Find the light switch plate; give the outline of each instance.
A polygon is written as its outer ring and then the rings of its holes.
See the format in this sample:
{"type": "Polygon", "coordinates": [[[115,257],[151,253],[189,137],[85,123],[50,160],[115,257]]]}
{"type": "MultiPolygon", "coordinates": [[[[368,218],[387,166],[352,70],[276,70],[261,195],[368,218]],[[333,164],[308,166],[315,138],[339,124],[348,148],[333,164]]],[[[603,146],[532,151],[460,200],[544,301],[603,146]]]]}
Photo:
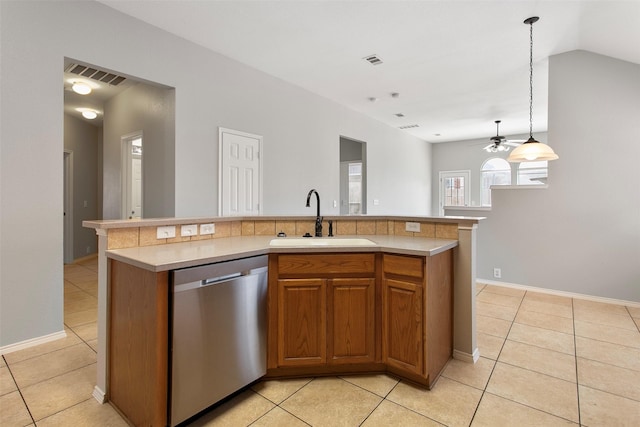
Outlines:
{"type": "Polygon", "coordinates": [[[414,222],[406,222],[405,225],[405,230],[411,232],[420,232],[420,223],[414,222]]]}
{"type": "Polygon", "coordinates": [[[210,235],[215,234],[215,224],[211,223],[212,224],[200,224],[200,235],[210,235]]]}
{"type": "Polygon", "coordinates": [[[197,225],[193,224],[194,225],[182,225],[181,228],[181,236],[184,237],[197,235],[197,225]]]}
{"type": "Polygon", "coordinates": [[[161,227],[157,227],[157,239],[174,238],[176,235],[176,227],[174,226],[163,226],[161,227]]]}

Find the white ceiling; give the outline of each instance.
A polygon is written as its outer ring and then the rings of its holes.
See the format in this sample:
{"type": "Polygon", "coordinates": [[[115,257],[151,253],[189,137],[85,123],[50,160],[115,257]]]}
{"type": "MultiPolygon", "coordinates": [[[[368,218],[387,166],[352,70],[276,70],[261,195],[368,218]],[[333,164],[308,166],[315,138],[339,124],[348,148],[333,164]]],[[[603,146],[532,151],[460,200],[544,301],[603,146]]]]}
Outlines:
{"type": "Polygon", "coordinates": [[[443,1],[327,1],[101,0],[106,5],[186,39],[339,103],[394,127],[415,124],[420,126],[406,131],[429,142],[439,142],[492,136],[495,132],[494,120],[501,119],[501,135],[529,133],[529,26],[522,21],[531,16],[540,16],[540,21],[534,25],[534,132],[547,129],[547,68],[549,55],[581,49],[640,64],[640,1],[443,1]],[[379,56],[384,63],[375,67],[362,58],[372,54],[379,56]],[[392,92],[399,92],[399,98],[390,97],[392,92]],[[403,113],[406,117],[398,118],[395,113],[403,113]],[[370,103],[370,97],[379,99],[370,103]]]}

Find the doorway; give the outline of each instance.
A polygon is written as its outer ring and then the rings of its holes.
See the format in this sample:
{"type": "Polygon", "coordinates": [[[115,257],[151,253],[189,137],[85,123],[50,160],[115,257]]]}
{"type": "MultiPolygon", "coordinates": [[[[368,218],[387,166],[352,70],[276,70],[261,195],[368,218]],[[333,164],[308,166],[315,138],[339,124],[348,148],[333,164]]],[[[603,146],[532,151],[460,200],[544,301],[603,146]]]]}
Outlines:
{"type": "Polygon", "coordinates": [[[340,215],[359,215],[367,213],[367,202],[366,145],[367,143],[340,136],[340,215]]]}
{"type": "Polygon", "coordinates": [[[122,163],[122,181],[123,185],[122,192],[123,197],[122,204],[123,208],[122,219],[137,219],[142,218],[143,194],[143,139],[142,132],[140,131],[122,137],[123,160],[122,163]]]}

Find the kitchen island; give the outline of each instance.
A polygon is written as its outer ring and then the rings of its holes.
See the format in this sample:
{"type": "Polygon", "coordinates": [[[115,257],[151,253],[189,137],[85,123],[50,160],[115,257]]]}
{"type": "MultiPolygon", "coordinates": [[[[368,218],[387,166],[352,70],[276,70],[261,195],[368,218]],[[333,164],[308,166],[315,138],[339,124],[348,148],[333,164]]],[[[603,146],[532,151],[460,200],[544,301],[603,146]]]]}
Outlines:
{"type": "MultiPolygon", "coordinates": [[[[221,237],[205,240],[189,239],[180,243],[143,245],[143,228],[153,228],[167,224],[189,224],[198,220],[184,219],[98,222],[84,225],[94,227],[101,238],[100,270],[106,273],[108,266],[120,265],[141,276],[135,282],[147,284],[152,293],[142,296],[145,303],[131,306],[130,312],[141,307],[152,311],[148,329],[167,342],[170,332],[157,327],[168,322],[159,320],[170,315],[167,302],[161,300],[169,293],[169,272],[177,269],[261,255],[270,256],[268,377],[349,372],[391,372],[430,387],[450,356],[471,362],[478,357],[475,341],[475,326],[473,322],[474,293],[472,288],[474,235],[478,218],[421,219],[423,233],[404,233],[396,224],[408,218],[358,218],[358,224],[341,221],[337,227],[339,238],[349,242],[347,231],[356,231],[353,237],[370,239],[372,246],[344,245],[304,247],[272,244],[275,229],[288,225],[280,218],[274,219],[274,226],[264,227],[271,218],[236,221],[236,230],[224,235],[224,220],[216,219],[216,232],[221,231],[221,237]],[[429,296],[430,284],[438,275],[429,273],[437,270],[446,272],[443,291],[438,294],[444,298],[437,306],[445,307],[454,301],[453,309],[439,314],[429,303],[435,296],[429,296]],[[301,338],[295,322],[288,323],[286,318],[324,312],[312,322],[315,329],[311,336],[301,338]],[[318,271],[317,266],[331,265],[334,254],[340,260],[335,265],[348,268],[350,257],[364,257],[351,265],[365,265],[365,271],[352,272],[336,270],[318,271]],[[354,302],[366,302],[363,313],[368,321],[357,323],[361,316],[350,317],[340,309],[354,302]],[[290,297],[310,282],[308,305],[293,304],[290,297]],[[429,332],[429,324],[435,316],[448,318],[440,336],[429,332]],[[317,345],[297,353],[289,351],[312,337],[317,345]],[[388,234],[368,234],[371,224],[387,226],[388,234]],[[317,267],[301,272],[286,266],[305,264],[317,267]],[[320,349],[319,359],[308,358],[307,351],[320,349]],[[134,228],[137,239],[122,239],[134,228]],[[439,268],[429,264],[440,258],[439,268]],[[439,346],[445,348],[443,353],[434,352],[439,346]],[[433,345],[433,339],[445,345],[433,345]],[[400,309],[403,315],[393,315],[400,309]]],[[[93,395],[99,400],[112,385],[100,382],[100,358],[106,372],[109,348],[105,342],[103,354],[99,345],[98,383],[93,395]]],[[[165,380],[169,362],[161,350],[149,353],[157,356],[160,365],[153,368],[154,381],[165,380]]],[[[113,300],[110,306],[104,303],[105,335],[113,311],[113,300]]],[[[166,400],[164,410],[156,408],[159,418],[166,417],[166,400]]],[[[154,396],[167,395],[166,386],[154,396]]],[[[111,286],[104,276],[104,290],[111,286]]],[[[145,357],[146,365],[153,364],[145,357]]]]}

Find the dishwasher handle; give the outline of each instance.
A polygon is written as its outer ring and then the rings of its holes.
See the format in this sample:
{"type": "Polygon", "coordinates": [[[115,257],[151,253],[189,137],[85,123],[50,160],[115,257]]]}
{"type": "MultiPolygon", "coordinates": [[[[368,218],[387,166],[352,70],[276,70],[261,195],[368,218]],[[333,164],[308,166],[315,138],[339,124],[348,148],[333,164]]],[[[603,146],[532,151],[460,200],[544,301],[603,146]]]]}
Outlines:
{"type": "Polygon", "coordinates": [[[201,281],[201,286],[205,286],[214,285],[218,283],[224,282],[230,279],[236,278],[241,276],[244,274],[240,272],[239,272],[237,273],[236,273],[205,279],[201,281]]]}

